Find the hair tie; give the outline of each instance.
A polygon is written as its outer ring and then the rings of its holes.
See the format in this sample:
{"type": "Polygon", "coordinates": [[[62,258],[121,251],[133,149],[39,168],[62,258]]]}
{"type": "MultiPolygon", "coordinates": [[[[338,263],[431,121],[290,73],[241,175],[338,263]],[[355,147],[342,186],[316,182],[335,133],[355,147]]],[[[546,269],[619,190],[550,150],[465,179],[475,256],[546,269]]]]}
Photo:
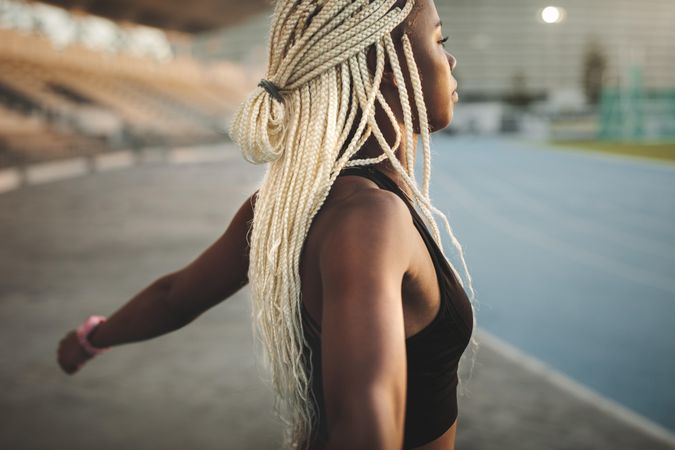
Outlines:
{"type": "Polygon", "coordinates": [[[283,98],[280,93],[278,89],[278,87],[268,80],[264,79],[261,79],[260,84],[259,82],[258,86],[262,87],[275,99],[281,103],[283,103],[283,98]]]}

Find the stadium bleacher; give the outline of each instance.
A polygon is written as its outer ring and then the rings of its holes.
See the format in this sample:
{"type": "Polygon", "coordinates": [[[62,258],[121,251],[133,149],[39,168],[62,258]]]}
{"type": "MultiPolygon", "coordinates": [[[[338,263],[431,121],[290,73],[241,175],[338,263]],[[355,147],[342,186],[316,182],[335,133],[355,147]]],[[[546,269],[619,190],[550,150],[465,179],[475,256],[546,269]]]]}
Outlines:
{"type": "Polygon", "coordinates": [[[224,126],[244,91],[246,77],[239,75],[236,67],[219,68],[203,65],[192,59],[178,58],[162,62],[121,53],[115,54],[100,52],[78,45],[57,49],[44,36],[22,33],[16,30],[0,29],[0,167],[85,155],[124,148],[136,149],[146,146],[175,146],[211,143],[225,139],[224,126]]]}

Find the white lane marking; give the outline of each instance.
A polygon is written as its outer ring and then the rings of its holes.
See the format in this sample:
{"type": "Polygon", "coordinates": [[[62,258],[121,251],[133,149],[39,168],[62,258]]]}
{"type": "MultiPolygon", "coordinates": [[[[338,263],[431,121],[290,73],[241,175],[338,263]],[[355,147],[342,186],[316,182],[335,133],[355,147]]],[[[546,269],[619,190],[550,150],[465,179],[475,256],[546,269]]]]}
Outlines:
{"type": "MultiPolygon", "coordinates": [[[[508,152],[514,152],[508,157],[510,161],[519,161],[521,157],[533,157],[538,163],[537,157],[546,159],[545,164],[550,165],[560,162],[571,163],[587,166],[591,163],[602,167],[621,166],[644,171],[648,171],[668,176],[675,174],[675,162],[638,157],[634,159],[589,150],[571,151],[553,146],[546,142],[528,140],[516,137],[483,137],[479,138],[459,137],[448,137],[442,136],[444,146],[454,147],[463,152],[473,154],[478,152],[486,155],[479,161],[493,161],[491,156],[505,157],[501,154],[508,152]]],[[[529,178],[527,184],[534,189],[538,189],[542,182],[541,173],[528,173],[529,178]]],[[[650,216],[642,215],[637,217],[639,223],[657,228],[661,226],[662,222],[653,221],[650,216]]],[[[615,203],[619,208],[623,208],[623,204],[615,203]]],[[[637,218],[631,214],[630,219],[637,218]]]]}
{"type": "Polygon", "coordinates": [[[20,171],[16,169],[11,168],[9,169],[0,170],[0,193],[7,192],[17,188],[21,185],[21,176],[20,171]]]}
{"type": "MultiPolygon", "coordinates": [[[[631,247],[635,250],[650,253],[665,259],[671,259],[675,265],[675,254],[666,243],[633,233],[626,233],[618,229],[604,226],[592,218],[578,215],[567,214],[563,215],[558,209],[551,206],[551,204],[537,199],[526,191],[516,187],[501,177],[499,183],[493,181],[500,176],[491,173],[489,177],[482,177],[481,184],[488,187],[493,195],[498,194],[506,201],[510,201],[524,206],[529,210],[538,212],[543,215],[558,218],[557,224],[580,233],[588,234],[599,239],[606,239],[618,245],[631,247]]],[[[660,222],[661,227],[665,226],[660,222]]]]}
{"type": "Polygon", "coordinates": [[[122,150],[114,152],[101,154],[94,156],[94,167],[96,171],[104,171],[129,167],[134,164],[134,158],[132,152],[129,150],[122,150]]]}
{"type": "Polygon", "coordinates": [[[217,146],[203,147],[176,148],[169,151],[168,156],[168,161],[174,164],[186,164],[206,162],[214,162],[230,160],[241,157],[237,145],[226,143],[217,146]]]}
{"type": "MultiPolygon", "coordinates": [[[[675,162],[671,161],[640,157],[632,158],[614,154],[580,149],[573,151],[553,146],[549,144],[507,139],[502,142],[502,148],[516,152],[521,151],[525,153],[536,154],[543,157],[548,152],[559,158],[574,162],[575,164],[588,165],[589,161],[602,167],[622,166],[632,169],[655,172],[664,175],[671,176],[675,174],[675,162]]],[[[631,214],[630,218],[657,228],[661,226],[662,222],[652,220],[652,217],[643,214],[635,216],[631,214]]],[[[619,208],[624,213],[625,203],[615,201],[611,204],[619,208]]]]}
{"type": "Polygon", "coordinates": [[[150,163],[191,164],[209,162],[219,162],[236,160],[241,158],[241,154],[236,144],[225,142],[219,144],[169,149],[158,147],[141,149],[137,152],[126,150],[98,154],[91,157],[77,157],[28,165],[23,171],[17,168],[9,168],[0,170],[0,194],[14,190],[26,185],[40,184],[77,177],[95,171],[105,171],[130,167],[134,165],[150,163]]]}
{"type": "Polygon", "coordinates": [[[133,153],[137,159],[138,163],[161,163],[167,161],[167,156],[168,150],[163,147],[148,147],[133,153]]]}
{"type": "MultiPolygon", "coordinates": [[[[610,214],[619,214],[618,218],[624,224],[631,227],[647,227],[659,230],[663,225],[663,221],[638,212],[634,213],[628,208],[633,206],[632,202],[627,202],[621,198],[613,198],[610,203],[598,205],[610,214]]],[[[571,198],[567,195],[562,193],[566,191],[567,186],[560,184],[558,180],[554,180],[558,185],[558,189],[554,191],[547,190],[551,183],[551,180],[546,179],[547,174],[543,173],[521,172],[518,178],[518,182],[521,187],[531,192],[547,191],[549,199],[563,205],[569,206],[571,198]]],[[[594,199],[593,197],[597,198],[597,193],[584,188],[584,190],[576,191],[574,195],[587,197],[588,202],[594,199]]]]}
{"type": "Polygon", "coordinates": [[[616,402],[589,388],[572,379],[541,361],[527,354],[483,329],[477,329],[478,340],[494,349],[498,353],[523,368],[550,382],[554,385],[569,393],[580,400],[597,407],[607,414],[633,426],[644,433],[669,445],[675,446],[675,435],[671,431],[643,416],[630,410],[616,402]]]}
{"type": "Polygon", "coordinates": [[[559,154],[568,156],[594,159],[618,164],[634,166],[643,166],[650,169],[661,170],[669,172],[675,172],[675,162],[669,160],[637,156],[638,155],[618,154],[589,149],[579,148],[562,148],[554,146],[546,142],[535,142],[526,140],[514,139],[511,144],[519,146],[517,147],[529,151],[540,151],[542,150],[555,152],[559,154]]]}
{"type": "Polygon", "coordinates": [[[76,157],[63,160],[34,164],[27,167],[25,172],[27,184],[39,184],[66,179],[88,173],[90,170],[88,160],[84,157],[76,157]]]}
{"type": "Polygon", "coordinates": [[[458,183],[449,178],[440,177],[440,185],[448,193],[457,193],[457,200],[463,204],[466,208],[498,230],[556,252],[584,264],[618,277],[630,280],[652,288],[660,289],[675,296],[675,278],[654,274],[647,270],[617,261],[575,246],[564,243],[547,235],[541,231],[516,222],[507,217],[496,212],[487,207],[458,183]]]}

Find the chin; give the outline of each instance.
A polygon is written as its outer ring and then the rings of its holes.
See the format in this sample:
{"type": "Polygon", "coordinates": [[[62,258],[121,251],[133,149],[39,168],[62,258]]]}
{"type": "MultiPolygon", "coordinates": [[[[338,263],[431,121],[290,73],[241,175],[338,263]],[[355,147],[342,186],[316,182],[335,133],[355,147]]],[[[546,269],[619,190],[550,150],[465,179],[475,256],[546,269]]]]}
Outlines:
{"type": "Polygon", "coordinates": [[[445,128],[451,124],[453,117],[453,109],[449,108],[448,110],[443,112],[443,113],[433,117],[429,117],[429,126],[431,133],[445,128]]]}

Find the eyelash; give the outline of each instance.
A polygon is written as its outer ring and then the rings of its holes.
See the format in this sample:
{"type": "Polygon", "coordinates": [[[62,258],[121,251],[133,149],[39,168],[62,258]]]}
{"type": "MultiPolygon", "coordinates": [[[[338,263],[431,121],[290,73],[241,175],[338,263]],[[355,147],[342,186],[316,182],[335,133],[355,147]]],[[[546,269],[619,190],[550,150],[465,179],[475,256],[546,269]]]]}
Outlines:
{"type": "Polygon", "coordinates": [[[439,41],[445,48],[445,43],[449,38],[449,36],[444,37],[441,41],[439,41]]]}

